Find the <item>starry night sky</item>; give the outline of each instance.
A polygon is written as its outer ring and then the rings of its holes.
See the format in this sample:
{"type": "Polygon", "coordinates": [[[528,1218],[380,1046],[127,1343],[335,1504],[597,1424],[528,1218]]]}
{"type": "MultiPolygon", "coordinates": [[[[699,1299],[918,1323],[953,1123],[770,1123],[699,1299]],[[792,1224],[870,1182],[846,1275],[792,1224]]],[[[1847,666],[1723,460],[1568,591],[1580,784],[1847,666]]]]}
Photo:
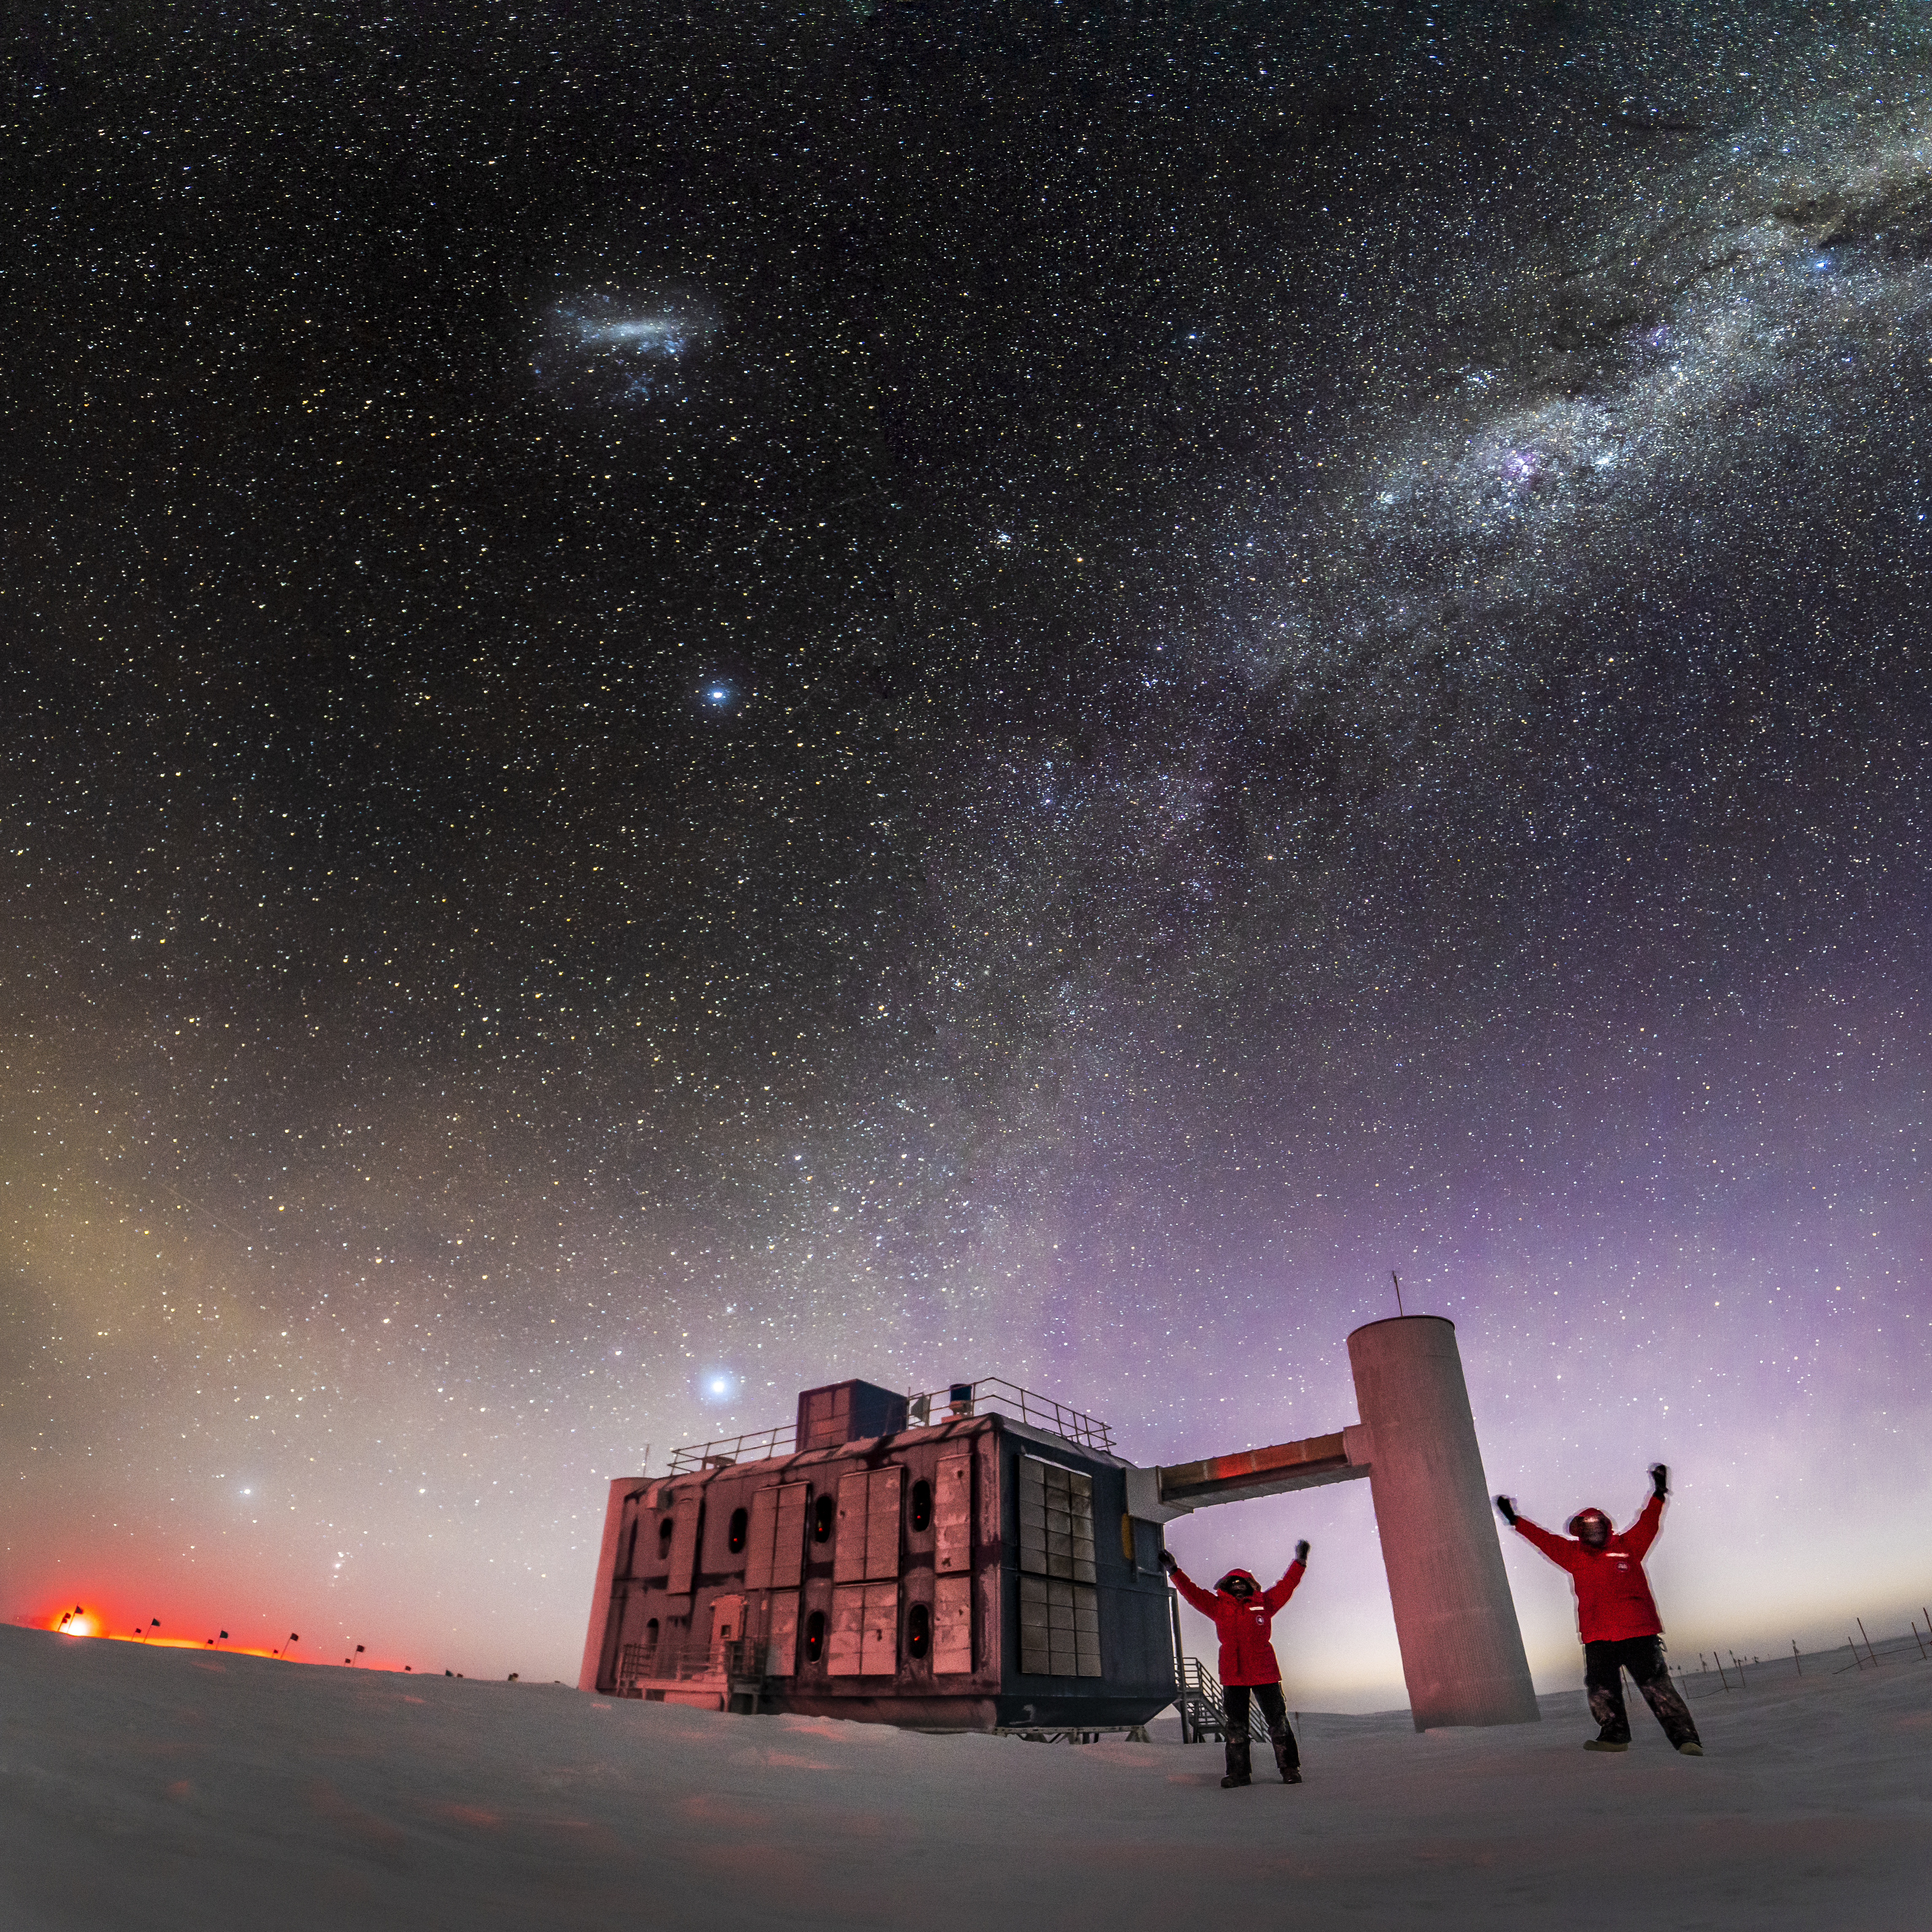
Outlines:
{"type": "MultiPolygon", "coordinates": [[[[662,1468],[672,1445],[789,1418],[797,1388],[854,1374],[910,1389],[1000,1373],[1104,1416],[1136,1460],[1176,1460],[1334,1429],[1354,1417],[1343,1338],[1405,1303],[1457,1322],[1492,1483],[1551,1522],[1590,1499],[1628,1515],[1662,1456],[1679,1496],[1652,1569],[1677,1648],[1832,1638],[1854,1609],[1888,1628],[1922,1601],[1932,1406],[1925,1250],[1932,362],[1932,10],[1913,4],[391,4],[59,9],[26,22],[8,78],[0,713],[0,1464],[5,1616],[70,1607],[445,1667],[574,1678],[608,1476],[662,1468]]],[[[1198,1516],[1169,1532],[1189,1568],[1276,1570],[1306,1533],[1317,1566],[1280,1633],[1298,1688],[1335,1702],[1400,1695],[1366,1492],[1354,1486],[1198,1516]]],[[[1563,1579],[1510,1540],[1532,1658],[1562,1682],[1576,1670],[1563,1579]]]]}

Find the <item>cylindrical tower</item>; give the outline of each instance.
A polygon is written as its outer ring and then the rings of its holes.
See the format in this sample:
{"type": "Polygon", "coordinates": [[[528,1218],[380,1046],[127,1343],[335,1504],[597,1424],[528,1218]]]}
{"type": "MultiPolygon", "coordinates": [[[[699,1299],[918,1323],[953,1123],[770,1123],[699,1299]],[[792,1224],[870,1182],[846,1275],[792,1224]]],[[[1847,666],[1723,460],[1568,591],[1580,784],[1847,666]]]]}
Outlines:
{"type": "Polygon", "coordinates": [[[1418,1730],[1444,1726],[1486,1726],[1534,1721],[1540,1718],[1492,1512],[1453,1323],[1436,1316],[1384,1319],[1353,1331],[1348,1344],[1361,1420],[1370,1438],[1370,1485],[1414,1724],[1418,1730]]]}

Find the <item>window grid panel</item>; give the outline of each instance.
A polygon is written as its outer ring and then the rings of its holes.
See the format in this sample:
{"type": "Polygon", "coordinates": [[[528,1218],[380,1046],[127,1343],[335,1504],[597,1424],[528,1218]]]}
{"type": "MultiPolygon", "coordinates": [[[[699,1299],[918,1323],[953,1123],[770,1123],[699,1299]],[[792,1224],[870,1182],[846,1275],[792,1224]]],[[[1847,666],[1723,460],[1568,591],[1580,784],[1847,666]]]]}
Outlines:
{"type": "Polygon", "coordinates": [[[1046,1630],[1048,1583],[1045,1578],[1024,1574],[1020,1577],[1020,1666],[1022,1675],[1048,1675],[1051,1662],[1046,1630]]]}
{"type": "Polygon", "coordinates": [[[1098,1595],[1095,1588],[1068,1581],[1022,1574],[1020,1610],[1021,1673],[1064,1676],[1099,1676],[1102,1675],[1099,1634],[1098,1595]]]}
{"type": "Polygon", "coordinates": [[[1017,1537],[1021,1570],[1085,1583],[1096,1582],[1091,1478],[1029,1456],[1022,1458],[1019,1463],[1017,1537]]]}

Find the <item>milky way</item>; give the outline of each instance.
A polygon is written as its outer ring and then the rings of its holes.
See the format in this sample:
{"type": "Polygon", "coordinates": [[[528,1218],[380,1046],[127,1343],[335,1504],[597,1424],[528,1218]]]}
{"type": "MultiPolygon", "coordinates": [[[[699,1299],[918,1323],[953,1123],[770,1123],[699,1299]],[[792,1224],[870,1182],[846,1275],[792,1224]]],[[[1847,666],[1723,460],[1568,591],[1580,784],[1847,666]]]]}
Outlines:
{"type": "MultiPolygon", "coordinates": [[[[434,23],[292,7],[242,29],[34,28],[10,110],[27,213],[0,264],[8,344],[4,1190],[7,1615],[72,1606],[372,1640],[418,1666],[573,1673],[604,1484],[691,1439],[784,1420],[797,1388],[851,1373],[914,1389],[998,1372],[1104,1415],[1130,1455],[1170,1460],[1334,1428],[1353,1417],[1342,1339],[1405,1297],[1458,1322],[1492,1478],[1546,1519],[1588,1498],[1633,1510],[1658,1456],[1681,1483],[1656,1569],[1677,1644],[1814,1640],[1920,1600],[1892,1526],[1926,1484],[1927,464],[1932,446],[1932,130],[1922,8],[1545,6],[1113,12],[946,5],[794,13],[443,10],[434,23]]],[[[1397,1677],[1365,1496],[1346,1488],[1197,1517],[1172,1534],[1193,1568],[1317,1542],[1293,1643],[1305,1695],[1377,1700],[1397,1677]]],[[[1570,1669],[1562,1591],[1530,1558],[1512,1572],[1538,1666],[1570,1669]]]]}

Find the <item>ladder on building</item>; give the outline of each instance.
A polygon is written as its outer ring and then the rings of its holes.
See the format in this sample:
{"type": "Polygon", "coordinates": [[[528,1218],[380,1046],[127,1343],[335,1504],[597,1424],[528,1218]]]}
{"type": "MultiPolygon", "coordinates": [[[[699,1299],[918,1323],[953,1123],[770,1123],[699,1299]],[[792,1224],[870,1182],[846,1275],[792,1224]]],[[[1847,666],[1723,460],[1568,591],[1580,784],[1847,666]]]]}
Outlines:
{"type": "MultiPolygon", "coordinates": [[[[1180,1689],[1174,1701],[1181,1719],[1183,1742],[1226,1742],[1228,1725],[1222,1688],[1218,1680],[1197,1658],[1185,1657],[1181,1660],[1180,1689]]],[[[1251,1699],[1249,1708],[1249,1732],[1252,1739],[1265,1743],[1268,1735],[1257,1707],[1251,1699]]]]}

